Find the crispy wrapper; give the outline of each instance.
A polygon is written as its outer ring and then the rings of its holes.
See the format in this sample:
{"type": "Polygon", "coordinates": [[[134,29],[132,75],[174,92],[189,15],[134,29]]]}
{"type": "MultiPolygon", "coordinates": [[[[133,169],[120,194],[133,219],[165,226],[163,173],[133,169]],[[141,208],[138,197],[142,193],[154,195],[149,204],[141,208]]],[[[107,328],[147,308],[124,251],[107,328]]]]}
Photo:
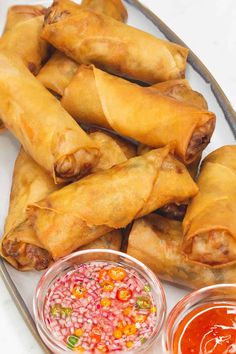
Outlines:
{"type": "MultiPolygon", "coordinates": [[[[68,57],[63,53],[59,51],[56,51],[42,68],[39,73],[37,77],[42,83],[45,87],[53,91],[62,96],[65,89],[67,87],[78,68],[78,64],[73,60],[68,57]]],[[[83,0],[81,5],[97,12],[102,13],[115,19],[124,22],[127,18],[127,12],[120,0],[83,0]]],[[[80,9],[80,6],[69,1],[64,0],[63,3],[69,7],[73,13],[78,9],[80,9]]]]}
{"type": "Polygon", "coordinates": [[[151,87],[156,89],[161,93],[168,96],[176,99],[180,101],[194,106],[197,108],[205,109],[206,110],[208,109],[208,105],[203,95],[200,93],[192,89],[189,83],[186,79],[180,79],[178,80],[171,80],[153,85],[154,86],[151,87]]]}
{"type": "Polygon", "coordinates": [[[56,93],[61,96],[62,96],[65,89],[68,85],[78,69],[78,64],[68,57],[63,53],[59,51],[55,51],[51,57],[42,68],[36,78],[48,89],[56,93]]]}
{"type": "MultiPolygon", "coordinates": [[[[171,80],[161,83],[153,85],[152,88],[156,89],[161,93],[168,96],[176,99],[184,103],[190,104],[195,107],[201,109],[207,109],[207,103],[203,96],[199,92],[193,91],[189,83],[186,79],[180,79],[178,80],[171,80]]],[[[186,212],[189,200],[187,200],[180,204],[172,203],[163,207],[157,211],[161,215],[171,219],[182,221],[186,212]]],[[[193,179],[195,179],[197,175],[200,161],[201,159],[201,154],[197,159],[187,166],[189,172],[193,179]]],[[[140,155],[150,151],[151,147],[143,144],[139,144],[137,152],[139,156],[140,155]]]]}
{"type": "Polygon", "coordinates": [[[224,146],[218,149],[207,156],[203,162],[197,183],[199,187],[199,192],[192,200],[188,208],[183,224],[184,235],[183,248],[184,252],[191,260],[213,266],[223,266],[228,263],[236,261],[236,166],[236,145],[232,146],[224,146]]]}
{"type": "Polygon", "coordinates": [[[122,234],[120,230],[114,230],[104,235],[92,242],[86,245],[81,247],[79,250],[94,249],[109,249],[119,251],[121,247],[122,239],[122,234]]]}
{"type": "Polygon", "coordinates": [[[35,75],[37,74],[40,68],[43,61],[47,58],[49,51],[49,47],[48,43],[40,38],[42,27],[44,20],[44,16],[37,16],[26,21],[20,22],[15,25],[12,29],[7,31],[0,40],[0,50],[10,50],[15,55],[20,57],[23,61],[27,68],[35,75]]]}
{"type": "Polygon", "coordinates": [[[149,146],[158,147],[171,143],[175,145],[175,153],[184,163],[188,164],[196,160],[209,142],[215,126],[215,116],[213,113],[200,109],[159,93],[156,89],[143,87],[114,76],[108,74],[92,66],[80,66],[78,71],[66,89],[61,102],[65,109],[78,120],[83,123],[90,124],[96,124],[107,128],[111,128],[121,134],[132,138],[149,146]]]}
{"type": "Polygon", "coordinates": [[[167,219],[160,216],[152,214],[136,221],[133,226],[129,238],[127,253],[141,261],[153,270],[161,279],[192,288],[199,288],[220,283],[236,283],[236,265],[223,266],[222,268],[213,268],[206,265],[191,262],[182,252],[182,242],[183,238],[182,229],[182,224],[177,221],[167,219]]]}
{"type": "Polygon", "coordinates": [[[8,10],[6,22],[3,33],[7,32],[7,31],[12,29],[15,25],[21,22],[26,21],[35,17],[41,16],[45,14],[46,12],[46,8],[40,5],[12,5],[8,10]]]}
{"type": "Polygon", "coordinates": [[[184,200],[196,194],[197,188],[187,171],[184,165],[172,157],[168,146],[161,149],[154,150],[142,156],[133,158],[106,171],[99,172],[63,188],[37,203],[30,205],[28,209],[28,217],[40,241],[55,259],[61,257],[98,238],[113,229],[125,227],[133,220],[151,212],[161,206],[171,202],[184,200]]]}
{"type": "Polygon", "coordinates": [[[93,64],[114,74],[141,81],[146,82],[151,84],[172,79],[183,78],[185,72],[188,49],[172,43],[157,38],[147,33],[117,21],[107,16],[82,8],[75,13],[66,5],[64,0],[56,0],[47,13],[42,33],[42,38],[46,40],[54,46],[79,63],[88,64],[93,64]]]}
{"type": "Polygon", "coordinates": [[[128,17],[128,14],[126,9],[121,0],[82,0],[81,5],[82,6],[89,9],[94,11],[108,16],[118,21],[122,22],[126,22],[128,17]]]}
{"type": "MultiPolygon", "coordinates": [[[[11,264],[16,268],[22,270],[26,270],[35,269],[39,270],[47,268],[51,260],[51,256],[43,247],[39,241],[34,231],[26,219],[26,209],[27,205],[44,198],[59,188],[53,181],[49,174],[21,149],[15,164],[8,216],[7,216],[5,224],[4,236],[2,240],[3,247],[0,247],[0,254],[11,264]]],[[[96,143],[99,147],[101,152],[101,158],[95,169],[99,170],[103,169],[107,169],[121,162],[126,161],[128,157],[135,153],[131,145],[120,139],[118,141],[103,132],[94,132],[89,135],[96,143]]],[[[116,230],[91,243],[84,248],[109,248],[119,250],[121,243],[121,232],[116,230]]]]}
{"type": "MultiPolygon", "coordinates": [[[[47,55],[47,46],[45,42],[40,39],[37,31],[38,29],[38,21],[34,21],[30,23],[35,32],[31,34],[32,38],[30,38],[33,42],[29,42],[29,37],[28,32],[26,37],[25,31],[27,27],[26,24],[15,28],[20,32],[16,34],[15,30],[9,35],[7,37],[3,36],[3,46],[15,51],[22,56],[23,59],[26,59],[28,65],[29,63],[31,68],[33,67],[31,63],[35,63],[29,59],[37,56],[35,55],[42,55],[41,60],[44,60],[47,55]],[[16,46],[15,45],[18,40],[22,42],[16,46]],[[37,54],[37,47],[40,49],[37,54]],[[10,39],[10,43],[5,42],[10,39]]],[[[4,33],[13,29],[13,27],[19,23],[36,17],[41,16],[45,13],[45,8],[39,5],[16,5],[10,7],[7,14],[7,18],[3,34],[4,33]]],[[[0,131],[5,130],[5,127],[2,121],[0,119],[0,131]]],[[[37,64],[39,61],[37,58],[36,60],[37,64]]],[[[0,41],[1,44],[1,38],[0,41]]]]}
{"type": "Polygon", "coordinates": [[[0,54],[0,115],[7,128],[16,136],[23,146],[25,150],[36,162],[47,170],[53,177],[56,183],[77,179],[82,176],[90,172],[91,170],[98,162],[100,154],[98,149],[89,136],[85,133],[65,110],[61,106],[57,99],[53,97],[25,67],[19,59],[8,53],[1,51],[0,54]]]}

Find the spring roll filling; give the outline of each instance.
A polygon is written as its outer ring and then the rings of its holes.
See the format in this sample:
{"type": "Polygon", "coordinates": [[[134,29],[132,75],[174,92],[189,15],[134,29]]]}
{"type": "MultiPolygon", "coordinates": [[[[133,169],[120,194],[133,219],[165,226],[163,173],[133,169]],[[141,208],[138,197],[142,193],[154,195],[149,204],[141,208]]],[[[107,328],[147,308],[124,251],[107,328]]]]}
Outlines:
{"type": "Polygon", "coordinates": [[[193,133],[186,152],[186,160],[187,162],[191,162],[196,159],[196,158],[204,149],[209,143],[215,127],[215,121],[216,120],[212,119],[207,122],[201,126],[196,129],[193,133]]]}
{"type": "Polygon", "coordinates": [[[13,257],[20,267],[28,266],[35,269],[39,271],[47,268],[52,260],[51,256],[48,251],[37,246],[23,242],[19,242],[15,240],[7,240],[7,238],[3,242],[2,246],[2,250],[5,257],[6,256],[13,257]]]}
{"type": "Polygon", "coordinates": [[[96,161],[98,161],[99,156],[98,152],[94,149],[94,153],[92,154],[84,149],[81,149],[74,154],[72,155],[62,156],[56,163],[55,168],[55,172],[57,177],[66,178],[71,178],[69,177],[78,178],[84,176],[90,172],[96,161]]]}
{"type": "Polygon", "coordinates": [[[212,230],[212,231],[199,234],[194,237],[190,246],[186,251],[188,255],[189,259],[202,263],[208,264],[212,266],[217,265],[224,263],[228,263],[236,260],[236,241],[230,234],[230,233],[224,230],[212,230]]]}
{"type": "Polygon", "coordinates": [[[157,213],[161,215],[174,220],[182,221],[185,215],[187,208],[187,201],[185,204],[183,201],[183,204],[173,203],[171,203],[159,209],[158,209],[157,213]]]}

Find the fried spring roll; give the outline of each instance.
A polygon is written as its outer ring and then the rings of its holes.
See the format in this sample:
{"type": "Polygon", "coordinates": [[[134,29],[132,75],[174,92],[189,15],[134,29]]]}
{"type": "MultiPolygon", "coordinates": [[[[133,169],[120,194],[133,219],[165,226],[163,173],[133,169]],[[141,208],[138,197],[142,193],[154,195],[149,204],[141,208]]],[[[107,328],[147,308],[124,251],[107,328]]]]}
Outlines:
{"type": "Polygon", "coordinates": [[[21,149],[15,163],[10,200],[8,215],[6,219],[4,231],[5,235],[2,241],[4,245],[4,250],[1,243],[0,254],[4,256],[8,262],[16,268],[22,270],[28,270],[34,268],[40,270],[46,268],[49,264],[51,260],[50,254],[44,249],[31,228],[27,229],[25,233],[23,229],[18,226],[26,220],[26,209],[27,205],[43,198],[58,189],[58,185],[55,185],[52,178],[48,175],[46,171],[42,168],[29,156],[21,149]],[[11,239],[8,236],[9,232],[16,228],[21,232],[13,234],[16,236],[11,239]],[[20,238],[16,237],[20,234],[20,238]]]}
{"type": "Polygon", "coordinates": [[[63,188],[37,203],[30,205],[28,209],[28,217],[40,241],[55,260],[86,244],[91,242],[113,229],[125,227],[134,219],[138,218],[170,202],[183,200],[196,194],[197,188],[187,171],[184,165],[172,157],[168,146],[161,149],[154,150],[142,156],[133,158],[108,170],[91,175],[77,182],[63,188]]]}
{"type": "Polygon", "coordinates": [[[35,17],[41,16],[45,14],[46,10],[43,6],[39,5],[13,5],[15,6],[11,6],[8,10],[6,22],[3,33],[7,32],[7,31],[12,29],[15,25],[21,22],[26,21],[35,17]]]}
{"type": "Polygon", "coordinates": [[[201,168],[198,180],[199,192],[193,199],[188,208],[183,224],[184,235],[183,248],[184,252],[191,260],[213,266],[221,266],[228,263],[236,261],[236,165],[236,146],[224,146],[209,154],[205,159],[201,168]]]}
{"type": "Polygon", "coordinates": [[[222,268],[212,268],[205,265],[191,262],[182,252],[182,242],[183,238],[182,229],[182,225],[180,222],[167,219],[153,214],[135,221],[129,237],[127,253],[141,261],[153,270],[161,279],[192,288],[199,288],[220,283],[236,283],[236,265],[223,266],[222,268]]]}
{"type": "Polygon", "coordinates": [[[79,70],[65,90],[61,103],[66,110],[77,119],[83,123],[88,124],[96,124],[107,128],[111,128],[121,134],[132,138],[149,146],[158,147],[175,142],[175,153],[184,163],[188,164],[196,160],[209,142],[215,126],[215,115],[212,113],[187,104],[161,94],[156,89],[143,87],[114,76],[108,74],[92,66],[80,66],[79,70]]]}
{"type": "Polygon", "coordinates": [[[70,6],[65,6],[64,0],[56,0],[47,13],[42,33],[42,38],[46,40],[54,46],[79,63],[88,64],[93,64],[114,74],[125,77],[149,83],[151,84],[172,79],[183,78],[185,72],[188,49],[173,43],[159,39],[147,33],[117,21],[107,16],[82,8],[74,13],[70,10],[70,6]]]}
{"type": "MultiPolygon", "coordinates": [[[[37,77],[42,83],[45,87],[53,91],[62,96],[65,88],[66,88],[76,72],[78,68],[78,64],[73,60],[68,57],[63,53],[59,51],[56,51],[42,68],[39,73],[37,77]]],[[[95,12],[102,13],[115,19],[121,21],[126,21],[127,17],[127,12],[120,0],[85,0],[81,2],[81,6],[87,7],[95,12]]],[[[64,0],[63,3],[69,7],[73,13],[78,9],[80,9],[80,6],[69,1],[64,0]]]]}
{"type": "Polygon", "coordinates": [[[0,54],[0,115],[5,125],[19,140],[27,153],[40,165],[48,171],[57,183],[76,179],[90,172],[91,170],[98,162],[100,154],[98,149],[89,136],[85,133],[65,110],[61,106],[57,99],[52,96],[26,68],[20,60],[8,53],[1,51],[0,54]]]}
{"type": "MultiPolygon", "coordinates": [[[[16,268],[22,270],[27,270],[34,269],[39,270],[47,268],[51,260],[51,256],[43,247],[39,241],[32,228],[28,225],[25,212],[28,204],[42,199],[60,187],[54,184],[52,178],[30,157],[21,149],[15,164],[10,201],[9,211],[5,224],[4,236],[2,242],[2,247],[0,247],[0,254],[11,264],[16,268]]],[[[89,135],[99,146],[101,153],[101,158],[95,169],[99,170],[109,168],[121,162],[125,161],[134,154],[134,150],[131,144],[124,141],[112,139],[110,136],[102,132],[94,132],[89,135]]],[[[120,230],[115,230],[92,243],[84,248],[109,248],[119,250],[120,248],[122,236],[120,230]]]]}

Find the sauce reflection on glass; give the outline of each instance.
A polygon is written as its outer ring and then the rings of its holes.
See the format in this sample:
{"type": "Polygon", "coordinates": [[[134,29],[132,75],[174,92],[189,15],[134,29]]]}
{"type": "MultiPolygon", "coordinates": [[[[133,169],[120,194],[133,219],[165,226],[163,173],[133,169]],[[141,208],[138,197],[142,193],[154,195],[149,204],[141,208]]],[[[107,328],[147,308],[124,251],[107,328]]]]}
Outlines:
{"type": "Polygon", "coordinates": [[[174,335],[174,354],[236,354],[236,306],[225,303],[214,303],[212,304],[206,304],[192,310],[180,323],[174,335]]]}

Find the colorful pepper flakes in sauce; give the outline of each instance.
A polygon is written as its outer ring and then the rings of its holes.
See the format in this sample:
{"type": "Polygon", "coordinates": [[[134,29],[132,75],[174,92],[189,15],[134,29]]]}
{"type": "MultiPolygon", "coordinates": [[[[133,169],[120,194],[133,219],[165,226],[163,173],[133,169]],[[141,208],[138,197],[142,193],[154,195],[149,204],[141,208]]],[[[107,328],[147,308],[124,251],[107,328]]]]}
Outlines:
{"type": "Polygon", "coordinates": [[[138,347],[145,343],[147,339],[151,337],[155,327],[157,315],[150,285],[145,283],[144,279],[133,269],[129,270],[117,266],[112,263],[104,262],[90,262],[78,266],[73,270],[59,278],[49,290],[46,298],[44,312],[46,323],[48,328],[56,339],[62,342],[70,349],[75,352],[81,353],[85,352],[98,353],[106,353],[118,351],[128,351],[138,347]]]}

